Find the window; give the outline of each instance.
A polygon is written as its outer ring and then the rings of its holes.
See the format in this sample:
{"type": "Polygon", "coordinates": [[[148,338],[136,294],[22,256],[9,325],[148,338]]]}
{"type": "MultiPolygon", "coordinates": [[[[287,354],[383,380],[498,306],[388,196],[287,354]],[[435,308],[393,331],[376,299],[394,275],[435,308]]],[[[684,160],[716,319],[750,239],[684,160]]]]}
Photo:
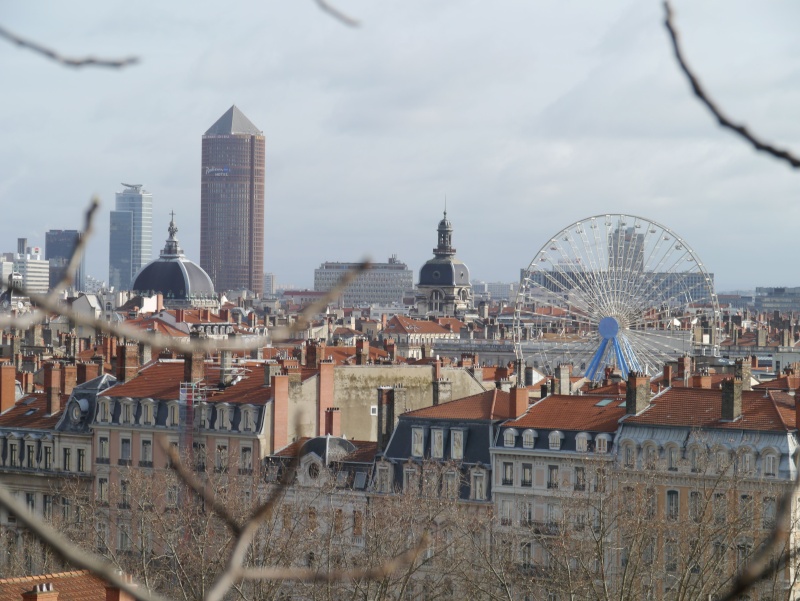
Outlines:
{"type": "Polygon", "coordinates": [[[554,450],[560,450],[561,446],[562,434],[558,431],[554,431],[549,434],[548,440],[549,442],[549,449],[554,450]]]}
{"type": "Polygon", "coordinates": [[[729,455],[728,451],[724,450],[716,450],[715,456],[716,470],[719,472],[724,472],[728,467],[729,455]]]}
{"type": "Polygon", "coordinates": [[[456,498],[458,493],[457,484],[457,476],[455,472],[450,471],[444,474],[443,483],[443,495],[447,498],[456,498]]]}
{"type": "Polygon", "coordinates": [[[245,474],[248,474],[252,472],[252,449],[249,447],[242,447],[240,453],[240,471],[245,474]]]}
{"type": "Polygon", "coordinates": [[[475,500],[485,500],[486,496],[485,485],[485,474],[482,472],[477,472],[472,474],[472,498],[475,500]]]}
{"type": "Polygon", "coordinates": [[[109,458],[109,441],[108,437],[100,437],[98,447],[98,463],[107,463],[109,458]]]}
{"type": "Polygon", "coordinates": [[[53,499],[52,495],[44,494],[43,497],[43,515],[47,520],[52,519],[52,513],[53,499]]]}
{"type": "Polygon", "coordinates": [[[501,524],[504,525],[511,525],[512,520],[511,513],[512,508],[511,501],[507,499],[502,499],[500,502],[501,524]]]}
{"type": "Polygon", "coordinates": [[[777,511],[776,497],[765,497],[763,501],[762,510],[762,527],[765,529],[772,529],[775,527],[777,511]]]}
{"type": "Polygon", "coordinates": [[[607,453],[607,445],[608,441],[605,435],[600,435],[596,440],[595,445],[595,449],[597,453],[607,453]]]}
{"type": "Polygon", "coordinates": [[[586,491],[586,484],[585,467],[575,467],[575,491],[586,491]]]}
{"type": "Polygon", "coordinates": [[[101,401],[99,404],[99,411],[98,420],[101,422],[109,422],[109,410],[108,401],[101,401]]]}
{"type": "Polygon", "coordinates": [[[534,520],[534,506],[532,502],[525,502],[522,506],[521,524],[529,526],[532,525],[534,520]]]}
{"type": "Polygon", "coordinates": [[[34,512],[36,504],[35,499],[35,493],[29,492],[25,494],[26,500],[26,506],[29,511],[34,512]]]}
{"type": "Polygon", "coordinates": [[[343,510],[339,508],[334,509],[333,522],[333,530],[334,534],[340,535],[344,529],[344,523],[343,510]]]}
{"type": "Polygon", "coordinates": [[[629,444],[624,447],[623,451],[623,455],[624,467],[629,468],[633,468],[635,463],[635,451],[633,446],[629,444]]]}
{"type": "Polygon", "coordinates": [[[443,458],[443,445],[444,435],[443,430],[439,429],[433,429],[432,432],[432,448],[431,453],[433,458],[439,459],[443,458]]]}
{"type": "Polygon", "coordinates": [[[250,410],[243,410],[242,415],[242,429],[247,432],[252,431],[252,422],[253,422],[250,410]]]}
{"type": "Polygon", "coordinates": [[[748,474],[752,473],[753,469],[753,458],[752,454],[748,452],[745,452],[741,454],[739,463],[740,467],[740,471],[744,474],[748,474]]]}
{"type": "Polygon", "coordinates": [[[179,491],[178,486],[173,484],[168,486],[166,493],[166,505],[169,507],[175,507],[178,502],[178,493],[179,491]]]}
{"type": "Polygon", "coordinates": [[[35,453],[35,446],[31,444],[26,446],[26,467],[31,468],[36,468],[35,453]]]}
{"type": "Polygon", "coordinates": [[[19,462],[18,445],[15,443],[11,443],[9,446],[9,466],[13,467],[17,466],[19,462]]]}
{"type": "Polygon", "coordinates": [[[645,448],[645,465],[646,469],[653,469],[656,467],[657,457],[657,450],[654,446],[650,445],[645,448]]]}
{"type": "Polygon", "coordinates": [[[227,421],[228,413],[225,408],[217,407],[217,430],[227,430],[227,421]]]}
{"type": "Polygon", "coordinates": [[[753,497],[748,494],[741,494],[739,501],[739,514],[744,523],[748,525],[752,522],[754,513],[753,508],[753,497]]]}
{"type": "Polygon", "coordinates": [[[152,405],[150,403],[146,403],[142,405],[142,420],[145,425],[149,425],[152,423],[153,409],[152,405]]]}
{"type": "Polygon", "coordinates": [[[124,552],[131,551],[131,540],[129,531],[129,527],[127,524],[120,522],[117,527],[118,533],[118,550],[124,552]]]}
{"type": "Polygon", "coordinates": [[[215,470],[218,472],[222,472],[227,471],[228,463],[228,449],[227,445],[223,444],[217,444],[216,448],[215,461],[215,470]]]}
{"type": "Polygon", "coordinates": [[[506,429],[504,432],[504,447],[515,447],[516,434],[514,429],[506,429]]]}
{"type": "Polygon", "coordinates": [[[177,404],[172,404],[169,408],[170,425],[175,426],[179,425],[179,408],[177,404]]]}
{"type": "Polygon", "coordinates": [[[717,524],[725,523],[727,518],[727,499],[725,493],[715,493],[713,497],[713,513],[714,519],[717,524]]]}
{"type": "Polygon", "coordinates": [[[678,545],[676,541],[668,540],[665,544],[664,563],[665,571],[669,573],[673,573],[677,571],[678,561],[678,545]]]}
{"type": "Polygon", "coordinates": [[[532,487],[532,464],[523,462],[521,472],[522,470],[521,486],[526,487],[532,487]]]}
{"type": "Polygon", "coordinates": [[[777,459],[775,455],[766,455],[764,461],[764,470],[765,476],[770,477],[775,477],[777,473],[777,459]]]}
{"type": "Polygon", "coordinates": [[[120,455],[120,465],[129,465],[131,458],[131,440],[128,438],[121,438],[120,455]]]}
{"type": "Polygon", "coordinates": [[[50,446],[46,446],[44,449],[44,469],[48,470],[52,469],[53,455],[53,448],[50,446]]]}
{"type": "Polygon", "coordinates": [[[416,427],[412,429],[412,451],[411,453],[413,457],[423,457],[424,449],[424,432],[423,428],[416,427]]]}
{"type": "Polygon", "coordinates": [[[416,469],[412,468],[406,468],[403,473],[403,491],[406,493],[414,492],[418,491],[419,487],[419,482],[418,482],[416,469]]]}
{"type": "Polygon", "coordinates": [[[606,486],[606,476],[604,468],[598,468],[595,474],[595,491],[597,492],[604,493],[606,486]]]}
{"type": "Polygon", "coordinates": [[[559,470],[558,466],[550,465],[548,468],[548,474],[547,489],[554,489],[558,488],[558,484],[559,470]]]}
{"type": "Polygon", "coordinates": [[[353,535],[358,537],[363,536],[363,526],[364,516],[362,512],[358,510],[353,510],[353,525],[352,529],[353,535]]]}
{"type": "Polygon", "coordinates": [[[129,481],[125,480],[120,480],[120,502],[119,504],[120,508],[130,508],[130,485],[129,481]]]}
{"type": "Polygon", "coordinates": [[[61,499],[62,517],[63,521],[68,522],[71,520],[71,506],[70,499],[66,497],[62,497],[61,499]]]}
{"type": "Polygon", "coordinates": [[[77,472],[86,472],[86,453],[85,449],[77,449],[77,472]]]}
{"type": "Polygon", "coordinates": [[[577,436],[576,441],[576,452],[587,452],[588,448],[588,435],[582,433],[577,436]]]}
{"type": "Polygon", "coordinates": [[[317,512],[315,507],[309,507],[307,514],[307,526],[308,530],[313,532],[317,527],[317,512]]]}
{"type": "Polygon", "coordinates": [[[71,448],[63,448],[62,451],[62,467],[63,471],[71,471],[71,448]]]}
{"type": "Polygon", "coordinates": [[[141,445],[140,466],[145,467],[152,467],[153,456],[152,447],[152,440],[142,440],[141,445]]]}
{"type": "Polygon", "coordinates": [[[670,520],[677,520],[679,516],[679,492],[675,490],[669,490],[667,493],[666,518],[670,520]]]}
{"type": "Polygon", "coordinates": [[[508,486],[513,486],[514,482],[514,466],[513,462],[503,462],[502,484],[508,486]]]}
{"type": "Polygon", "coordinates": [[[536,433],[532,429],[528,429],[523,432],[523,447],[527,449],[533,448],[535,444],[536,433]]]}
{"type": "Polygon", "coordinates": [[[703,513],[702,500],[701,492],[695,491],[690,491],[689,496],[689,516],[691,520],[698,523],[701,521],[703,513]]]}
{"type": "Polygon", "coordinates": [[[645,515],[647,519],[651,519],[655,518],[657,509],[657,499],[656,492],[655,488],[651,487],[647,487],[645,491],[644,504],[645,502],[645,515]]]}
{"type": "Polygon", "coordinates": [[[377,468],[377,488],[378,492],[385,493],[391,492],[391,486],[390,479],[389,466],[384,465],[377,468]]]}
{"type": "Polygon", "coordinates": [[[206,448],[204,443],[194,443],[195,461],[195,469],[198,471],[205,471],[206,467],[206,448]]]}
{"type": "Polygon", "coordinates": [[[679,448],[672,446],[667,451],[667,456],[668,470],[673,471],[677,471],[678,467],[679,459],[679,448]]]}
{"type": "Polygon", "coordinates": [[[464,432],[460,430],[452,430],[451,433],[451,458],[455,460],[459,460],[463,459],[464,432]]]}
{"type": "Polygon", "coordinates": [[[97,495],[98,500],[102,503],[108,503],[108,478],[101,478],[98,480],[97,495]]]}
{"type": "Polygon", "coordinates": [[[128,403],[124,403],[122,406],[122,422],[127,424],[132,422],[132,406],[128,403]]]}

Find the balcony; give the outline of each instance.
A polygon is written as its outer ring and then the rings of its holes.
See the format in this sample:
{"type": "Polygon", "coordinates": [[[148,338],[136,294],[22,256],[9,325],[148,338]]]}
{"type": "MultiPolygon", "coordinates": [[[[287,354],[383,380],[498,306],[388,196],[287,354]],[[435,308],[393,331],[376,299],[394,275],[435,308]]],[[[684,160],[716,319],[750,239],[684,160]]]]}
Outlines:
{"type": "Polygon", "coordinates": [[[507,478],[503,477],[501,483],[502,481],[502,485],[507,486],[513,486],[513,478],[507,478]]]}
{"type": "Polygon", "coordinates": [[[558,489],[558,481],[554,480],[547,482],[547,488],[550,489],[558,489]]]}
{"type": "Polygon", "coordinates": [[[141,460],[138,462],[138,466],[144,468],[152,468],[153,466],[153,462],[151,461],[145,461],[141,460]]]}
{"type": "Polygon", "coordinates": [[[96,464],[105,465],[109,465],[111,460],[107,457],[97,457],[96,460],[96,464]]]}
{"type": "Polygon", "coordinates": [[[560,528],[558,524],[554,522],[550,522],[534,521],[532,524],[534,532],[538,534],[551,536],[555,536],[560,534],[560,528]]]}
{"type": "Polygon", "coordinates": [[[244,468],[240,467],[238,471],[239,475],[252,475],[254,469],[250,468],[244,468]]]}
{"type": "Polygon", "coordinates": [[[131,459],[127,458],[129,459],[119,459],[118,461],[118,465],[121,466],[131,466],[132,462],[131,459]]]}
{"type": "Polygon", "coordinates": [[[521,482],[521,486],[524,487],[532,487],[532,480],[530,479],[522,479],[521,482]]]}

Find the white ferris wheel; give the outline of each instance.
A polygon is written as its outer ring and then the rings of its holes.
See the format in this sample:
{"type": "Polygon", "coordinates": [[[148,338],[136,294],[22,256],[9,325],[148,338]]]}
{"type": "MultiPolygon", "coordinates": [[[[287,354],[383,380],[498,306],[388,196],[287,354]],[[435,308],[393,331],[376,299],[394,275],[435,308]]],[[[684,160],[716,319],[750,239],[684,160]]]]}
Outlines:
{"type": "Polygon", "coordinates": [[[515,307],[514,327],[517,358],[551,375],[558,364],[568,363],[590,380],[600,380],[608,366],[618,370],[625,379],[630,371],[654,374],[662,369],[664,362],[686,354],[717,354],[719,307],[711,276],[690,246],[672,230],[645,218],[620,214],[597,215],[577,222],[560,231],[542,246],[522,274],[515,307]]]}

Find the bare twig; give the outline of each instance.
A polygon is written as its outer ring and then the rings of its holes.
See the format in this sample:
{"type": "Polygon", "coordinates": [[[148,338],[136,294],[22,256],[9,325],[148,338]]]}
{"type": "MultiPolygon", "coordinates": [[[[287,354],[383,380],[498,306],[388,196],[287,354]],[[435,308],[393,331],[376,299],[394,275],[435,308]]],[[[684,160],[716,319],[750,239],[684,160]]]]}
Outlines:
{"type": "Polygon", "coordinates": [[[691,71],[684,58],[678,39],[679,35],[672,22],[672,10],[669,0],[665,0],[664,4],[665,16],[664,24],[670,36],[676,59],[681,69],[688,79],[694,94],[709,110],[715,117],[719,125],[736,133],[750,143],[755,149],[787,162],[794,168],[800,167],[800,160],[789,151],[777,148],[763,141],[750,132],[745,126],[734,122],[726,116],[713,100],[709,97],[695,74],[691,71]]]}
{"type": "Polygon", "coordinates": [[[25,48],[42,55],[55,62],[61,65],[76,68],[91,66],[118,69],[126,67],[138,63],[139,59],[136,57],[129,57],[118,59],[107,59],[90,56],[77,58],[63,55],[50,48],[36,42],[23,38],[0,26],[0,38],[3,38],[20,47],[25,48]]]}
{"type": "Polygon", "coordinates": [[[315,0],[319,8],[346,25],[353,27],[357,27],[361,24],[359,21],[349,16],[332,6],[325,0],[315,0]]]}
{"type": "Polygon", "coordinates": [[[85,214],[85,219],[84,230],[79,236],[75,246],[71,254],[70,259],[60,281],[56,285],[50,293],[55,296],[58,290],[68,286],[74,282],[75,275],[85,252],[85,248],[88,240],[93,233],[93,219],[100,205],[99,199],[95,196],[91,200],[90,205],[85,214]]]}
{"type": "Polygon", "coordinates": [[[169,444],[168,440],[162,439],[160,442],[162,448],[167,454],[170,460],[171,467],[182,481],[198,496],[209,505],[215,514],[222,519],[225,523],[236,536],[241,535],[242,528],[238,522],[225,505],[219,501],[214,493],[191,473],[191,471],[184,465],[176,448],[169,444]]]}
{"type": "Polygon", "coordinates": [[[148,591],[147,587],[126,580],[114,565],[97,555],[79,547],[68,540],[38,516],[31,512],[26,505],[17,500],[14,496],[4,485],[0,484],[0,505],[16,516],[17,521],[33,533],[45,544],[56,551],[68,562],[74,566],[88,570],[110,584],[126,592],[139,601],[168,601],[164,596],[148,591]]]}

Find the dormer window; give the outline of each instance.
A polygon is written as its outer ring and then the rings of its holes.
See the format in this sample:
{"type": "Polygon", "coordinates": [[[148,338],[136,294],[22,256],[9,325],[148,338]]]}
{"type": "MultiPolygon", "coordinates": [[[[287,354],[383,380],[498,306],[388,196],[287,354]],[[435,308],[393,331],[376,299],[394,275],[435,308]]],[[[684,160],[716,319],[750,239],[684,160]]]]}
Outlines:
{"type": "Polygon", "coordinates": [[[609,434],[601,434],[596,438],[595,445],[595,453],[608,453],[608,444],[609,434]]]}
{"type": "Polygon", "coordinates": [[[225,430],[229,429],[229,421],[230,413],[229,408],[217,406],[217,430],[225,430]]]}
{"type": "Polygon", "coordinates": [[[550,450],[560,450],[562,440],[564,436],[562,432],[556,430],[550,433],[548,438],[550,450]]]}
{"type": "Polygon", "coordinates": [[[423,457],[424,449],[424,429],[421,427],[413,427],[412,430],[412,435],[411,456],[420,458],[423,457]]]}
{"type": "Polygon", "coordinates": [[[178,426],[180,422],[180,414],[178,402],[174,402],[169,405],[169,426],[178,426]]]}
{"type": "Polygon", "coordinates": [[[122,402],[122,417],[121,422],[127,424],[132,423],[132,405],[128,402],[122,402]]]}
{"type": "Polygon", "coordinates": [[[463,430],[451,430],[451,458],[455,460],[463,460],[464,440],[465,434],[463,430]]]}
{"type": "Polygon", "coordinates": [[[588,451],[588,442],[590,438],[589,434],[585,432],[580,432],[576,437],[576,451],[584,453],[588,451]]]}
{"type": "Polygon", "coordinates": [[[764,461],[764,475],[767,477],[775,477],[777,474],[777,456],[770,454],[765,456],[764,461]]]}
{"type": "Polygon", "coordinates": [[[514,447],[516,439],[517,433],[516,429],[512,428],[504,430],[504,447],[514,447]]]}
{"type": "Polygon", "coordinates": [[[107,398],[99,401],[98,412],[98,421],[103,422],[108,422],[110,413],[109,408],[109,400],[107,398]]]}
{"type": "Polygon", "coordinates": [[[523,442],[523,448],[531,449],[535,446],[536,433],[533,429],[528,429],[523,432],[522,438],[523,442]]]}
{"type": "Polygon", "coordinates": [[[142,405],[141,421],[143,425],[154,425],[154,410],[152,402],[143,402],[142,405]]]}
{"type": "Polygon", "coordinates": [[[436,428],[432,430],[432,443],[431,454],[432,458],[441,459],[443,458],[444,444],[444,430],[436,428]]]}

